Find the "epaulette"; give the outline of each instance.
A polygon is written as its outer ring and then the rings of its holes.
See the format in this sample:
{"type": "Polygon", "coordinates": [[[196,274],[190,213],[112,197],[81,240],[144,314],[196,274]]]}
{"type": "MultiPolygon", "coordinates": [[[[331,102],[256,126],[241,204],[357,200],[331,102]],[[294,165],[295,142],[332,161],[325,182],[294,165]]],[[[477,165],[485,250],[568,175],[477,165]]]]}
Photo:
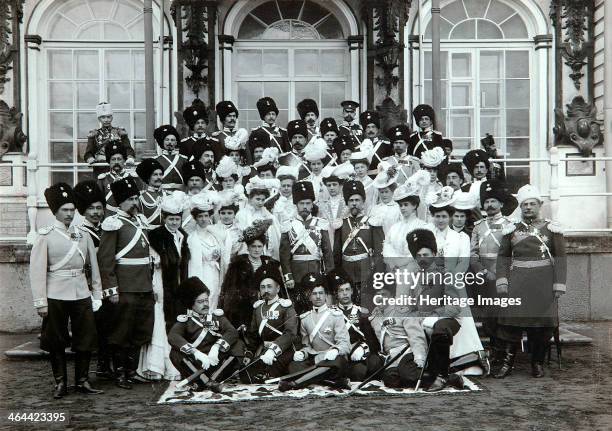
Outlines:
{"type": "MultiPolygon", "coordinates": [[[[211,140],[219,142],[219,140],[213,136],[214,137],[210,137],[211,140]]],[[[220,133],[219,131],[218,133],[220,133]]]]}
{"type": "Polygon", "coordinates": [[[185,314],[181,314],[176,317],[177,321],[183,323],[187,321],[188,320],[188,316],[185,314]]]}
{"type": "Polygon", "coordinates": [[[513,223],[502,228],[502,233],[503,235],[507,235],[514,232],[516,229],[516,225],[513,223]]]}
{"type": "Polygon", "coordinates": [[[343,316],[343,312],[340,309],[336,308],[330,308],[331,312],[332,315],[339,316],[343,316]]]}
{"type": "Polygon", "coordinates": [[[364,307],[360,307],[360,312],[363,314],[369,314],[369,310],[368,309],[364,307]]]}
{"type": "Polygon", "coordinates": [[[192,140],[192,136],[188,136],[182,139],[181,140],[180,142],[185,142],[189,140],[192,140]]]}
{"type": "Polygon", "coordinates": [[[553,221],[546,219],[548,220],[544,220],[548,223],[547,226],[548,230],[553,233],[556,233],[563,234],[564,232],[563,226],[558,222],[557,221],[553,221]]]}
{"type": "Polygon", "coordinates": [[[253,305],[253,308],[256,309],[266,301],[259,299],[261,300],[257,300],[253,305]]]}
{"type": "Polygon", "coordinates": [[[214,310],[212,314],[219,317],[224,315],[224,311],[222,309],[218,308],[214,310]]]}
{"type": "Polygon", "coordinates": [[[96,133],[97,133],[97,129],[92,129],[88,134],[88,138],[95,137],[96,133]]]}
{"type": "Polygon", "coordinates": [[[211,134],[212,137],[219,136],[221,132],[222,131],[216,131],[211,134]]]}
{"type": "Polygon", "coordinates": [[[479,220],[474,221],[474,226],[475,226],[481,223],[486,219],[483,218],[481,219],[477,219],[479,220]]]}
{"type": "Polygon", "coordinates": [[[37,232],[41,235],[46,235],[50,233],[51,231],[55,229],[56,228],[52,225],[48,225],[50,226],[45,226],[40,228],[37,232]]]}
{"type": "Polygon", "coordinates": [[[303,313],[299,316],[301,320],[302,319],[306,317],[310,314],[312,310],[309,310],[303,313]]]}
{"type": "Polygon", "coordinates": [[[99,174],[97,178],[100,180],[104,179],[109,174],[108,172],[104,172],[104,173],[99,174]]]}
{"type": "Polygon", "coordinates": [[[287,131],[287,129],[282,127],[279,127],[279,130],[286,131],[287,131]]]}
{"type": "Polygon", "coordinates": [[[118,132],[120,136],[127,136],[127,132],[125,128],[117,128],[118,132]]]}
{"type": "Polygon", "coordinates": [[[434,130],[433,133],[435,134],[439,134],[437,135],[443,136],[441,132],[434,130]]]}
{"type": "Polygon", "coordinates": [[[189,159],[186,157],[188,156],[186,156],[183,154],[179,154],[179,158],[189,159]]]}
{"type": "Polygon", "coordinates": [[[101,228],[105,231],[114,231],[118,230],[122,227],[123,223],[121,220],[120,220],[115,216],[110,216],[105,219],[102,223],[101,228]]]}
{"type": "Polygon", "coordinates": [[[280,297],[279,302],[281,306],[286,308],[291,306],[292,305],[292,301],[289,299],[281,298],[280,297]]]}

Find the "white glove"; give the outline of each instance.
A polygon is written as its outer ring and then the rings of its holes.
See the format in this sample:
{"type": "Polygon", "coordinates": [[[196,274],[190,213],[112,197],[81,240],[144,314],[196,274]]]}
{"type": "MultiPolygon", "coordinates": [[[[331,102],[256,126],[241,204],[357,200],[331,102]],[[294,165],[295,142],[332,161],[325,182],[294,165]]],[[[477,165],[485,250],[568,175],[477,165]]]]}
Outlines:
{"type": "Polygon", "coordinates": [[[420,357],[416,357],[414,358],[414,362],[419,368],[423,368],[425,364],[425,359],[420,357]]]}
{"type": "Polygon", "coordinates": [[[439,318],[435,316],[430,316],[428,317],[427,317],[423,320],[422,325],[425,328],[433,329],[433,327],[439,318]]]}
{"type": "Polygon", "coordinates": [[[338,355],[338,350],[334,349],[330,349],[325,353],[324,358],[325,360],[332,361],[336,359],[338,355]]]}
{"type": "Polygon", "coordinates": [[[262,362],[267,365],[272,365],[273,362],[276,358],[275,353],[270,349],[268,349],[261,357],[262,362]]]}
{"type": "Polygon", "coordinates": [[[219,361],[218,354],[219,356],[219,346],[216,344],[211,347],[211,348],[208,354],[209,361],[211,366],[215,366],[218,365],[219,361]]]}
{"type": "Polygon", "coordinates": [[[100,308],[102,305],[102,300],[94,299],[92,299],[92,306],[93,312],[97,312],[100,308]]]}
{"type": "Polygon", "coordinates": [[[356,362],[362,360],[365,353],[364,348],[360,346],[356,348],[351,355],[351,360],[356,362]]]}
{"type": "Polygon", "coordinates": [[[306,358],[306,353],[302,351],[296,351],[293,356],[293,360],[298,362],[300,361],[304,361],[306,358]]]}
{"type": "Polygon", "coordinates": [[[207,370],[210,366],[211,365],[210,361],[209,356],[205,354],[198,350],[195,350],[193,354],[196,359],[201,362],[203,369],[207,370]]]}

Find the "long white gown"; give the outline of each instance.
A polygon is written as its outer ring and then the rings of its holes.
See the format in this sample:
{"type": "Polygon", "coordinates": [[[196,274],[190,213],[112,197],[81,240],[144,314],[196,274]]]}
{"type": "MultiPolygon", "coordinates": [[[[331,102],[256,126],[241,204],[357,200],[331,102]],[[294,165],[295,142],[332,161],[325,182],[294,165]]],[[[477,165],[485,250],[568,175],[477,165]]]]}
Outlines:
{"type": "MultiPolygon", "coordinates": [[[[137,371],[138,374],[148,380],[180,380],[181,376],[179,372],[170,361],[169,356],[171,348],[168,342],[166,331],[166,325],[163,307],[163,295],[162,272],[158,265],[154,271],[152,282],[153,288],[153,292],[158,296],[154,306],[154,325],[151,342],[140,349],[139,365],[137,371]]],[[[151,249],[151,254],[155,262],[159,262],[159,256],[155,251],[151,249]]]]}
{"type": "Polygon", "coordinates": [[[188,277],[196,276],[210,289],[210,309],[215,310],[217,306],[220,294],[222,279],[221,259],[223,251],[223,247],[215,235],[210,231],[209,226],[202,228],[198,226],[188,238],[188,245],[190,252],[190,260],[188,266],[188,277]]]}

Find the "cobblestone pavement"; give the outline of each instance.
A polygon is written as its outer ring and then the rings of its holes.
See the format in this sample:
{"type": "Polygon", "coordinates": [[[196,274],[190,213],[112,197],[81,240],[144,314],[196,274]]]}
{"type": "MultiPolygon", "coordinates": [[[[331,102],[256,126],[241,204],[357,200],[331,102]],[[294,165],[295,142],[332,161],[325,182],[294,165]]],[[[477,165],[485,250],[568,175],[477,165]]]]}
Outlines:
{"type": "MultiPolygon", "coordinates": [[[[142,384],[129,391],[122,390],[107,382],[95,382],[107,392],[96,397],[71,394],[58,402],[51,399],[52,383],[49,363],[41,360],[10,360],[3,356],[0,360],[0,409],[5,414],[10,411],[65,411],[70,414],[70,429],[195,429],[210,430],[293,429],[304,430],[391,429],[414,430],[612,430],[612,321],[572,325],[573,331],[593,337],[593,345],[584,347],[570,346],[563,350],[563,370],[559,371],[555,363],[546,369],[547,377],[540,379],[530,378],[527,357],[522,355],[512,376],[502,381],[489,378],[476,380],[483,388],[483,392],[466,395],[445,395],[408,398],[379,398],[321,399],[298,401],[251,402],[208,406],[202,405],[160,406],[154,405],[164,384],[142,384]]],[[[5,335],[0,335],[0,347],[3,351],[32,339],[32,335],[5,335]]],[[[35,426],[10,424],[5,420],[1,423],[2,429],[41,429],[35,426]]]]}

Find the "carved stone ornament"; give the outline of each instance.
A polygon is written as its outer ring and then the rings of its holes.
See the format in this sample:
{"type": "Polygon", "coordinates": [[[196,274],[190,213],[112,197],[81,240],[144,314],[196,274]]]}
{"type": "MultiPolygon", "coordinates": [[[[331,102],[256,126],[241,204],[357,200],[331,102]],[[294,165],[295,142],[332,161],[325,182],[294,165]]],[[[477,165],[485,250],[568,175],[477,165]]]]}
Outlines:
{"type": "Polygon", "coordinates": [[[555,134],[555,145],[576,145],[584,157],[590,157],[594,146],[601,144],[603,140],[601,129],[602,122],[596,119],[597,115],[597,109],[595,105],[591,103],[587,103],[582,96],[578,96],[573,99],[571,103],[566,105],[567,111],[565,115],[561,109],[555,109],[555,126],[553,130],[555,134]]]}
{"type": "Polygon", "coordinates": [[[587,30],[588,4],[590,3],[586,0],[563,0],[562,3],[563,8],[561,17],[563,21],[562,29],[565,30],[564,41],[561,45],[561,53],[567,66],[571,68],[572,72],[569,76],[572,80],[576,89],[580,89],[581,85],[581,80],[584,75],[582,71],[583,67],[587,64],[587,60],[592,54],[594,46],[593,41],[589,41],[585,40],[585,33],[587,30]]]}
{"type": "Polygon", "coordinates": [[[14,108],[10,108],[5,102],[0,100],[0,159],[6,152],[23,152],[23,146],[27,139],[20,126],[22,114],[14,108]]]}
{"type": "Polygon", "coordinates": [[[9,81],[8,73],[12,70],[12,65],[14,54],[16,48],[13,44],[13,35],[12,26],[16,25],[21,22],[23,15],[23,0],[5,1],[0,1],[0,95],[4,90],[4,84],[9,81]]]}

